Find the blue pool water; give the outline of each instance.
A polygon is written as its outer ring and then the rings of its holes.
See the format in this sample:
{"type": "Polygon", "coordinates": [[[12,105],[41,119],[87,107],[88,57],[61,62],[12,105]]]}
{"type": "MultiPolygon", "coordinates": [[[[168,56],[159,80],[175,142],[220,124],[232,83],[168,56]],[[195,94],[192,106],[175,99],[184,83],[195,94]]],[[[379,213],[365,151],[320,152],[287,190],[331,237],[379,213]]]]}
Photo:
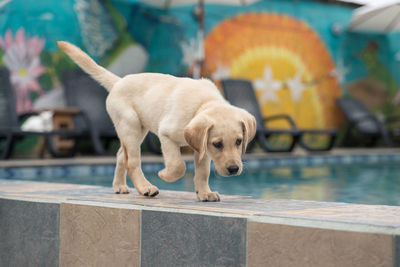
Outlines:
{"type": "MultiPolygon", "coordinates": [[[[221,177],[212,169],[210,179],[210,186],[212,190],[224,194],[244,195],[265,198],[294,199],[372,204],[400,205],[400,162],[389,162],[363,163],[362,159],[357,162],[349,162],[342,164],[328,164],[323,162],[319,164],[290,164],[286,166],[276,166],[286,164],[259,164],[255,169],[250,162],[245,165],[245,169],[240,176],[232,177],[221,177]]],[[[8,168],[0,169],[0,179],[15,179],[67,183],[100,185],[111,187],[114,165],[94,165],[96,166],[42,167],[8,168]]],[[[144,168],[146,177],[155,185],[164,190],[170,190],[193,191],[193,174],[190,167],[185,177],[173,183],[168,183],[158,178],[157,171],[163,166],[159,165],[149,172],[149,168],[144,168]]],[[[131,188],[133,184],[128,179],[131,188]]]]}

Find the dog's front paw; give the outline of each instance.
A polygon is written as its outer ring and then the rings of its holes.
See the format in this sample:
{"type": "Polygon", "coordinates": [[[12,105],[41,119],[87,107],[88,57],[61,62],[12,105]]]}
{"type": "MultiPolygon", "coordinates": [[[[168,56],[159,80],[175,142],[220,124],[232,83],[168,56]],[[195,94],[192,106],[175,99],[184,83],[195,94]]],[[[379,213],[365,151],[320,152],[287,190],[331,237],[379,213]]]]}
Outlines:
{"type": "Polygon", "coordinates": [[[173,170],[166,168],[165,168],[158,172],[159,177],[165,181],[168,182],[174,182],[184,176],[186,169],[184,165],[178,168],[174,168],[173,170]]]}
{"type": "Polygon", "coordinates": [[[141,188],[136,188],[136,189],[141,195],[153,197],[159,194],[159,189],[157,187],[150,184],[151,185],[145,186],[144,186],[141,188]]]}
{"type": "Polygon", "coordinates": [[[199,201],[206,202],[216,202],[220,201],[220,197],[218,193],[219,192],[197,192],[197,197],[199,201]]]}
{"type": "Polygon", "coordinates": [[[113,189],[116,194],[127,194],[131,192],[131,189],[125,184],[115,184],[114,186],[113,184],[113,189]]]}

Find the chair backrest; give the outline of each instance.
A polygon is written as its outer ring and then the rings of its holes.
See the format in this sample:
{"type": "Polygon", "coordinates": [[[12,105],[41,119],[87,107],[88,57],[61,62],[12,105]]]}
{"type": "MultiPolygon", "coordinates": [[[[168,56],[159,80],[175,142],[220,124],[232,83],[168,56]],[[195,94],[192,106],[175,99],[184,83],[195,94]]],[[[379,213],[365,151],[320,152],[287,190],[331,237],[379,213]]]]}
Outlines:
{"type": "Polygon", "coordinates": [[[378,121],[374,114],[363,104],[360,100],[352,98],[341,98],[337,99],[337,103],[343,112],[348,121],[356,127],[360,131],[371,134],[376,134],[380,133],[380,126],[378,121]]]}
{"type": "Polygon", "coordinates": [[[263,128],[262,121],[263,123],[263,117],[251,82],[246,80],[232,79],[226,79],[221,81],[223,91],[227,100],[233,105],[244,109],[251,113],[256,118],[257,124],[257,128],[263,128]]]}
{"type": "MultiPolygon", "coordinates": [[[[76,107],[85,112],[91,121],[91,126],[96,129],[100,136],[117,136],[112,122],[106,110],[105,104],[108,93],[101,85],[84,72],[80,70],[73,70],[64,72],[62,80],[65,88],[65,93],[67,105],[71,107],[76,107]]],[[[85,126],[82,121],[76,121],[76,127],[80,129],[84,128],[85,126]]]]}
{"type": "Polygon", "coordinates": [[[16,107],[13,89],[11,85],[10,80],[9,71],[5,68],[1,67],[0,70],[0,127],[18,127],[18,117],[16,111],[16,107]]]}

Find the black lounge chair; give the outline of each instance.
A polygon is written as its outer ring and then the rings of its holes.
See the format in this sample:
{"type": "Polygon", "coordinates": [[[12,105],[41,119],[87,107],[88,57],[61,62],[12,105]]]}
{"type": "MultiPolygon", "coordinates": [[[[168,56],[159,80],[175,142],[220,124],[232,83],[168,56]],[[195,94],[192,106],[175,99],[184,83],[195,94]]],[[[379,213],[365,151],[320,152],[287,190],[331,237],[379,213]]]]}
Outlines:
{"type": "Polygon", "coordinates": [[[251,83],[249,81],[243,80],[226,79],[221,81],[222,87],[226,98],[231,104],[244,109],[251,113],[256,118],[257,124],[257,128],[256,135],[252,143],[248,144],[248,150],[250,151],[256,138],[258,140],[262,148],[269,152],[288,152],[292,151],[300,136],[300,133],[291,117],[285,114],[276,115],[265,118],[262,116],[258,102],[251,83]],[[291,139],[285,148],[274,148],[268,141],[268,137],[286,135],[291,136],[291,139]],[[289,124],[291,128],[289,129],[270,129],[265,126],[265,122],[275,121],[278,120],[286,120],[289,124]]]}
{"type": "MultiPolygon", "coordinates": [[[[80,136],[84,133],[80,130],[55,130],[47,132],[25,131],[20,128],[20,122],[32,115],[38,115],[34,112],[28,113],[18,116],[16,110],[14,93],[10,83],[8,70],[4,68],[0,68],[0,159],[6,159],[10,157],[16,140],[28,136],[41,136],[45,137],[46,144],[52,156],[59,157],[69,156],[72,152],[70,151],[65,153],[60,151],[54,146],[52,141],[54,136],[60,136],[68,138],[75,138],[80,136]]],[[[77,113],[76,116],[79,116],[89,124],[88,118],[82,113],[77,113]]]]}
{"type": "MultiPolygon", "coordinates": [[[[63,73],[62,82],[63,82],[66,101],[68,107],[74,107],[86,114],[91,124],[91,134],[89,136],[87,131],[85,138],[90,138],[94,149],[95,153],[99,155],[103,155],[107,154],[108,148],[112,141],[118,139],[112,122],[106,110],[105,105],[106,99],[108,92],[97,82],[84,72],[80,70],[71,70],[63,73]]],[[[75,128],[79,129],[83,129],[87,128],[86,122],[77,117],[74,122],[75,128]]]]}
{"type": "Polygon", "coordinates": [[[252,84],[248,80],[227,79],[222,81],[221,82],[226,99],[232,104],[247,110],[254,115],[257,121],[257,127],[256,138],[259,142],[262,148],[268,152],[288,152],[292,151],[297,142],[304,148],[310,151],[324,151],[329,150],[333,147],[337,133],[335,130],[319,130],[315,129],[301,130],[298,129],[293,119],[288,114],[280,114],[263,118],[252,84]],[[314,147],[307,144],[304,139],[305,135],[327,136],[329,138],[325,147],[314,147]],[[291,140],[285,148],[274,148],[269,144],[268,139],[269,137],[283,135],[290,136],[291,140]],[[273,129],[267,128],[266,123],[278,120],[285,120],[290,124],[290,129],[273,129]]]}
{"type": "MultiPolygon", "coordinates": [[[[101,85],[84,72],[80,70],[73,70],[67,71],[63,74],[63,83],[65,87],[65,92],[67,104],[70,107],[75,107],[87,114],[92,126],[92,136],[90,136],[96,154],[101,155],[108,154],[108,147],[110,143],[118,138],[113,124],[106,110],[105,104],[108,93],[101,85]]],[[[157,142],[155,135],[149,134],[145,141],[150,151],[154,153],[161,154],[161,149],[157,142]]],[[[84,121],[76,119],[75,126],[77,129],[85,128],[84,121]]]]}
{"type": "Polygon", "coordinates": [[[393,142],[392,137],[398,137],[398,131],[388,129],[387,125],[400,121],[400,118],[396,117],[392,117],[388,118],[383,122],[378,119],[360,100],[352,98],[341,98],[337,99],[337,103],[348,121],[348,124],[342,141],[342,145],[346,145],[351,143],[354,144],[354,140],[358,140],[358,143],[363,143],[368,146],[372,146],[376,144],[381,137],[387,146],[393,146],[393,142]]]}

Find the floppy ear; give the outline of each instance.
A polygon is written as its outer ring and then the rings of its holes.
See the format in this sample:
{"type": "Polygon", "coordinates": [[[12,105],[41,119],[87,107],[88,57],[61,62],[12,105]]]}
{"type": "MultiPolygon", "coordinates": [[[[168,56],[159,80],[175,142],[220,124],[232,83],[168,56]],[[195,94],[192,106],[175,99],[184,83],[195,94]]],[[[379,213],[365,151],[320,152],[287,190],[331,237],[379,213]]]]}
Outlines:
{"type": "Polygon", "coordinates": [[[188,125],[184,129],[184,137],[189,146],[194,150],[199,153],[199,162],[201,162],[206,152],[207,147],[208,135],[209,131],[213,126],[212,121],[206,116],[198,115],[192,119],[188,125]]]}
{"type": "Polygon", "coordinates": [[[256,121],[255,117],[248,113],[249,114],[245,114],[244,119],[240,121],[242,125],[243,133],[243,138],[242,153],[243,155],[246,151],[247,146],[249,142],[253,139],[256,133],[256,121]]]}

